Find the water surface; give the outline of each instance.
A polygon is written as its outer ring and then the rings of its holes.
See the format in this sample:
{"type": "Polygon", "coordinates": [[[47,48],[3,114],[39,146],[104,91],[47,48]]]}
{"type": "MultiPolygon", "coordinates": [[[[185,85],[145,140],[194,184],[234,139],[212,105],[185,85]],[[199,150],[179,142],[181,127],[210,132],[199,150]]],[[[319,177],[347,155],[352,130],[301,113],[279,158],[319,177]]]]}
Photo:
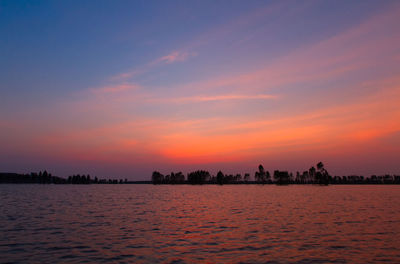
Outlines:
{"type": "Polygon", "coordinates": [[[400,263],[400,186],[298,186],[249,185],[225,186],[208,186],[98,185],[8,185],[2,184],[0,188],[0,262],[39,263],[103,263],[191,263],[195,262],[242,263],[400,263]]]}

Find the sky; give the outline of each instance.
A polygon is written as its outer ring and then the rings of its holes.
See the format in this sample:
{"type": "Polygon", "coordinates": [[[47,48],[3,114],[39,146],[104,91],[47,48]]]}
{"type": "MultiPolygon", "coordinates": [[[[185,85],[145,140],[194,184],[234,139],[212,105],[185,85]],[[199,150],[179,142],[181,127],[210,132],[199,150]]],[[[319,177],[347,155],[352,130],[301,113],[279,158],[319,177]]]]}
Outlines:
{"type": "Polygon", "coordinates": [[[304,171],[322,160],[331,175],[400,174],[400,1],[120,1],[0,1],[0,171],[27,173],[33,171],[46,170],[63,177],[78,173],[107,178],[127,178],[131,180],[148,180],[155,169],[163,173],[204,169],[214,174],[219,170],[228,173],[254,173],[260,163],[268,170],[304,171]]]}

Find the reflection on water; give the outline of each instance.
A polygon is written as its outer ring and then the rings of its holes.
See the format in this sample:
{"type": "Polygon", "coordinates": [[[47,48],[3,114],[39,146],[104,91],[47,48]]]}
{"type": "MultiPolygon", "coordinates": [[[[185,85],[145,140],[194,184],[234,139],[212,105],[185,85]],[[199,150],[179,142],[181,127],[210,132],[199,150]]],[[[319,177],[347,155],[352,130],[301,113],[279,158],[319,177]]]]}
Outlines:
{"type": "Polygon", "coordinates": [[[323,263],[327,262],[348,263],[370,263],[383,262],[400,263],[400,186],[256,186],[252,185],[226,186],[187,186],[119,185],[62,186],[46,185],[0,185],[0,261],[45,263],[60,262],[74,262],[155,263],[159,262],[188,263],[198,262],[261,263],[323,263]]]}

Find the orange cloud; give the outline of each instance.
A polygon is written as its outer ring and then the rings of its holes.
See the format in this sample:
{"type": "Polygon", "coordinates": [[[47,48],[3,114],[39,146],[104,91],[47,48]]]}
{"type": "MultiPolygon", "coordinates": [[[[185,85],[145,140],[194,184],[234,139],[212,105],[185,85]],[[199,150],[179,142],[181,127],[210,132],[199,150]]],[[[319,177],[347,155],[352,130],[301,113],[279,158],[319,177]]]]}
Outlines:
{"type": "MultiPolygon", "coordinates": [[[[85,153],[93,159],[100,158],[104,160],[110,159],[116,162],[119,158],[127,162],[130,157],[136,157],[143,153],[176,162],[199,163],[244,160],[257,156],[279,155],[289,149],[295,149],[306,152],[314,151],[318,149],[335,149],[337,145],[349,147],[354,146],[357,141],[367,144],[375,140],[400,130],[400,108],[397,101],[400,96],[400,79],[395,75],[393,78],[360,84],[365,89],[376,87],[374,92],[338,105],[321,107],[300,112],[292,111],[274,117],[261,115],[247,116],[215,116],[204,118],[195,118],[183,115],[179,117],[173,116],[165,118],[158,117],[159,111],[168,111],[168,106],[162,107],[152,116],[130,115],[129,121],[106,122],[97,126],[83,127],[72,126],[68,127],[61,126],[43,134],[37,143],[50,149],[73,153],[85,153]]],[[[205,102],[216,100],[259,99],[259,96],[241,96],[195,97],[183,100],[205,102]]],[[[108,111],[107,105],[100,104],[92,114],[97,117],[108,111]]],[[[98,105],[98,100],[96,96],[93,102],[82,104],[82,111],[87,111],[89,105],[93,104],[98,105]]],[[[110,107],[115,108],[114,98],[107,97],[110,107]]],[[[153,103],[142,98],[141,103],[146,106],[153,103]]],[[[81,110],[75,106],[67,112],[77,112],[81,110]]],[[[260,97],[270,99],[269,95],[260,97]]]]}
{"type": "MultiPolygon", "coordinates": [[[[377,149],[368,150],[368,146],[375,146],[378,140],[400,131],[400,85],[398,60],[392,58],[390,54],[397,54],[400,43],[400,31],[384,34],[380,31],[398,20],[398,8],[389,13],[375,17],[346,32],[305,48],[301,48],[256,70],[177,86],[154,89],[124,82],[105,86],[89,91],[100,96],[88,96],[77,102],[66,102],[57,106],[43,123],[59,125],[42,128],[36,123],[29,122],[12,127],[24,141],[16,146],[23,148],[26,142],[31,142],[31,149],[42,149],[49,155],[58,155],[78,159],[130,164],[149,157],[176,163],[191,163],[234,162],[252,159],[284,158],[288,150],[295,150],[303,156],[326,152],[331,155],[345,151],[356,153],[360,150],[373,152],[377,149]],[[249,110],[257,100],[270,100],[272,107],[265,110],[260,108],[244,115],[217,111],[227,109],[227,105],[240,101],[246,101],[249,110]],[[298,86],[298,95],[310,84],[319,85],[318,96],[308,92],[306,99],[281,93],[280,88],[289,89],[293,83],[298,86]],[[197,107],[201,110],[192,115],[187,113],[192,108],[173,105],[181,103],[201,103],[219,101],[219,108],[197,107]],[[375,75],[370,72],[387,68],[383,75],[375,75]],[[362,81],[350,79],[356,74],[362,72],[362,81]],[[343,84],[336,84],[345,77],[352,80],[343,84]],[[279,98],[286,100],[272,100],[279,98]]],[[[167,64],[187,60],[191,55],[184,52],[173,52],[155,61],[167,64]]],[[[130,73],[120,75],[122,79],[131,77],[130,73]]],[[[383,152],[387,147],[382,145],[379,150],[383,152]]],[[[43,112],[48,113],[47,105],[43,112]]]]}

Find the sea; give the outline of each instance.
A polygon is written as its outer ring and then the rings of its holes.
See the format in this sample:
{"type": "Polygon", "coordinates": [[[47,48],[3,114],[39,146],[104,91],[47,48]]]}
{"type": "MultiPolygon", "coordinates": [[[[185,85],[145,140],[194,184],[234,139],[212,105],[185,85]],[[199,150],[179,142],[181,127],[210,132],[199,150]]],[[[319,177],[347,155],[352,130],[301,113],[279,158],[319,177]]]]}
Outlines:
{"type": "Polygon", "coordinates": [[[184,185],[148,185],[142,184],[88,185],[0,184],[0,263],[400,263],[400,186],[396,185],[291,185],[287,186],[265,185],[204,185],[200,186],[184,185]]]}

